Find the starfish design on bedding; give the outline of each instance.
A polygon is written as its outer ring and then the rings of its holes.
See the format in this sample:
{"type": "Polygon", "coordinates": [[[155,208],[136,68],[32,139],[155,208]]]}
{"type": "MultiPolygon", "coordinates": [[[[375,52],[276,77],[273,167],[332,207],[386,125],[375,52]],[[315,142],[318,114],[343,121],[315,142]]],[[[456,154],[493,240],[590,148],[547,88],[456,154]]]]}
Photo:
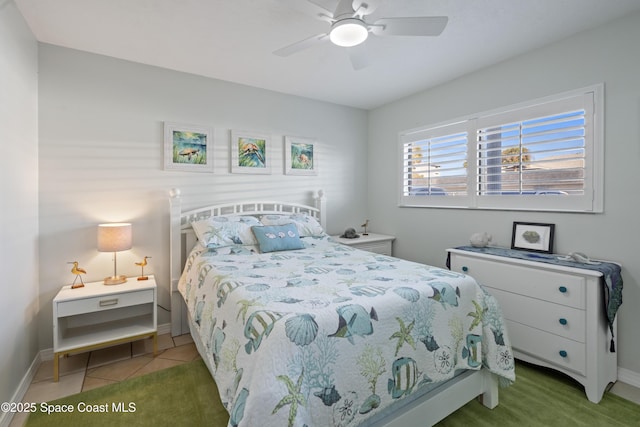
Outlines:
{"type": "Polygon", "coordinates": [[[416,348],[414,339],[410,335],[415,324],[415,320],[410,323],[409,325],[405,325],[404,321],[401,318],[397,317],[396,318],[400,326],[400,330],[396,332],[389,338],[390,340],[394,339],[398,340],[396,345],[395,356],[397,356],[400,349],[405,342],[407,343],[415,350],[416,348]]]}
{"type": "Polygon", "coordinates": [[[290,405],[288,421],[288,426],[293,427],[297,413],[298,405],[306,407],[307,403],[304,395],[301,391],[304,369],[303,369],[295,385],[287,375],[280,375],[275,378],[285,383],[288,391],[287,395],[283,397],[273,410],[271,414],[275,414],[278,410],[287,405],[290,405]]]}
{"type": "Polygon", "coordinates": [[[475,312],[470,312],[466,315],[473,318],[473,320],[470,326],[469,327],[469,331],[473,330],[476,327],[481,324],[482,318],[484,314],[484,312],[488,309],[483,309],[483,307],[474,300],[472,300],[472,302],[475,308],[475,312]]]}

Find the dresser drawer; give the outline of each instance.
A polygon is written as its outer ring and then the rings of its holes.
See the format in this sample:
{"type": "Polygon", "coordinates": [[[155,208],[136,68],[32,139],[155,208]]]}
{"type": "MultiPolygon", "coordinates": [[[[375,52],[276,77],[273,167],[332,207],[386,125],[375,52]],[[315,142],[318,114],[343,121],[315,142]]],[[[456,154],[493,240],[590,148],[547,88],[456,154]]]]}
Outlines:
{"type": "Polygon", "coordinates": [[[525,353],[537,358],[582,375],[586,374],[586,349],[584,344],[527,326],[507,319],[506,323],[508,332],[513,349],[525,353]]]}
{"type": "Polygon", "coordinates": [[[536,298],[580,309],[585,309],[585,281],[584,277],[558,272],[504,263],[452,254],[451,259],[451,266],[452,270],[469,274],[482,284],[490,287],[536,298]]]}
{"type": "Polygon", "coordinates": [[[499,301],[504,317],[509,320],[528,325],[532,327],[583,343],[585,342],[585,311],[516,294],[497,289],[486,287],[487,290],[499,301]]]}
{"type": "Polygon", "coordinates": [[[57,303],[57,317],[71,316],[86,313],[90,313],[113,309],[154,302],[154,290],[151,289],[137,291],[118,293],[87,298],[65,301],[61,301],[57,303]]]}

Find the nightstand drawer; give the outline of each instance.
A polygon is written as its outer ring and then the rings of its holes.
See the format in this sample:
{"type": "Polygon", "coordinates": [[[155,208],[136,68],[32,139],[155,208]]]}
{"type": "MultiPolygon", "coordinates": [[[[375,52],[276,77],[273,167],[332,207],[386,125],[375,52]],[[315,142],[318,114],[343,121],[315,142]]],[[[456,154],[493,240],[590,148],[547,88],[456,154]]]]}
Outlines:
{"type": "Polygon", "coordinates": [[[393,242],[396,237],[374,233],[370,233],[366,235],[362,234],[359,238],[348,239],[337,236],[332,236],[332,239],[336,242],[362,250],[389,256],[393,256],[393,242]]]}
{"type": "Polygon", "coordinates": [[[365,243],[357,245],[353,245],[353,247],[363,250],[376,253],[383,255],[392,256],[392,245],[390,241],[389,242],[365,243]]]}
{"type": "Polygon", "coordinates": [[[137,291],[117,293],[88,298],[58,302],[57,307],[57,313],[58,317],[62,317],[113,309],[148,303],[153,303],[154,299],[154,290],[151,289],[137,291]]]}

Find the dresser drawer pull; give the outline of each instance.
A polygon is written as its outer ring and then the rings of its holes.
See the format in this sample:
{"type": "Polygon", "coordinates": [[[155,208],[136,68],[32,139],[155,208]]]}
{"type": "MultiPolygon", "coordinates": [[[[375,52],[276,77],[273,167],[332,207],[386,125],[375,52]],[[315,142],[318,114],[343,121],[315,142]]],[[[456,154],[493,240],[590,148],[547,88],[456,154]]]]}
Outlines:
{"type": "Polygon", "coordinates": [[[560,352],[559,350],[559,355],[564,358],[566,358],[568,355],[567,351],[563,350],[561,350],[560,352]]]}
{"type": "Polygon", "coordinates": [[[559,321],[560,324],[563,325],[567,325],[568,323],[567,319],[563,318],[560,318],[559,321]]]}
{"type": "Polygon", "coordinates": [[[467,266],[463,266],[462,269],[463,272],[467,272],[468,271],[468,267],[467,266]]]}
{"type": "Polygon", "coordinates": [[[100,307],[104,307],[116,305],[118,304],[118,298],[112,298],[114,299],[102,300],[99,301],[99,305],[100,307]]]}
{"type": "Polygon", "coordinates": [[[565,286],[561,286],[560,285],[559,290],[561,293],[565,293],[567,292],[567,288],[565,286]]]}

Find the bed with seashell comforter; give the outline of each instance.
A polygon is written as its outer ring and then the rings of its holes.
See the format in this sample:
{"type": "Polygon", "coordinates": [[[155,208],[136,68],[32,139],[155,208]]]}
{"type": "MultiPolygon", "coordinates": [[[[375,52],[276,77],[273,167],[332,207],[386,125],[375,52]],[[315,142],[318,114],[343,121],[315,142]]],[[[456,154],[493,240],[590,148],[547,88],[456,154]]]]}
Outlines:
{"type": "Polygon", "coordinates": [[[515,379],[512,351],[498,304],[472,277],[439,268],[359,250],[333,242],[314,218],[304,214],[268,214],[264,215],[230,215],[205,219],[191,223],[199,241],[188,254],[178,286],[187,308],[193,335],[218,387],[222,402],[230,414],[229,426],[352,426],[378,423],[398,413],[398,406],[406,404],[464,372],[486,370],[506,385],[515,379]]]}

